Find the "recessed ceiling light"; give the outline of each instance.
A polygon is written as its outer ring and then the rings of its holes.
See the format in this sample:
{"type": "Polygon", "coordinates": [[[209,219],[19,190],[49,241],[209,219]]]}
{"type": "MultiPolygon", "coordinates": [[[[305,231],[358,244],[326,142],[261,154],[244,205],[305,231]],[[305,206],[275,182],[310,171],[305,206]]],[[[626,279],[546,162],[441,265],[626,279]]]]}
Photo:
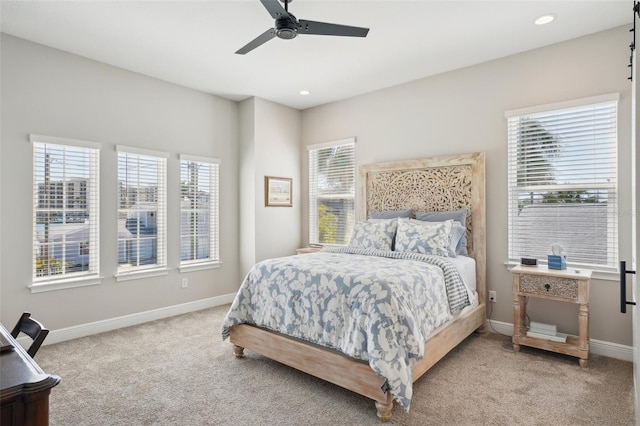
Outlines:
{"type": "Polygon", "coordinates": [[[302,90],[298,93],[301,95],[305,96],[310,94],[310,91],[306,90],[302,90]]]}
{"type": "Polygon", "coordinates": [[[534,23],[537,25],[543,25],[551,23],[555,18],[555,15],[551,14],[547,14],[547,15],[540,16],[540,17],[536,19],[534,23]]]}

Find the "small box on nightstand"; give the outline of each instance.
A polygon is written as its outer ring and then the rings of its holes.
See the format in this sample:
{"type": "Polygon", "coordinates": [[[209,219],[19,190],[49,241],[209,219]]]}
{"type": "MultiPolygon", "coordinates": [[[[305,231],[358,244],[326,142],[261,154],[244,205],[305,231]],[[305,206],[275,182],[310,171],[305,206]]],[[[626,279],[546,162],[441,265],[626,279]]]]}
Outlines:
{"type": "Polygon", "coordinates": [[[548,255],[548,269],[564,270],[567,268],[566,263],[566,256],[562,255],[548,255]]]}
{"type": "Polygon", "coordinates": [[[537,258],[531,257],[521,257],[521,265],[526,266],[537,266],[537,258]]]}

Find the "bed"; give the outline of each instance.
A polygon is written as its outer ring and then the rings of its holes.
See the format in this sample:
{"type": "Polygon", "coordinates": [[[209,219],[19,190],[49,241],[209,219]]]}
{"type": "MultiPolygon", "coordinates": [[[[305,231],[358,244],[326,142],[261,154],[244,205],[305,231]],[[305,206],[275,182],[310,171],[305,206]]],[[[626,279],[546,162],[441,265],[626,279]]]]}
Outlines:
{"type": "MultiPolygon", "coordinates": [[[[327,337],[318,343],[312,343],[296,333],[301,324],[286,314],[283,321],[265,320],[264,326],[255,326],[252,320],[243,324],[238,313],[238,298],[242,297],[263,303],[258,295],[248,293],[243,284],[225,320],[222,337],[229,337],[236,357],[242,357],[245,348],[374,400],[378,416],[383,422],[391,419],[394,399],[407,410],[411,399],[411,385],[452,349],[472,333],[483,328],[486,314],[486,253],[484,153],[457,155],[360,166],[357,220],[364,221],[374,212],[409,210],[416,212],[449,212],[464,209],[468,212],[464,226],[467,239],[466,250],[471,261],[459,265],[441,261],[430,255],[410,254],[406,260],[403,253],[358,248],[328,249],[320,252],[270,260],[268,264],[256,265],[244,281],[256,276],[275,275],[275,269],[290,275],[299,262],[307,269],[297,275],[304,288],[315,288],[312,281],[325,281],[326,268],[335,267],[346,256],[355,256],[361,270],[356,273],[363,277],[369,269],[400,271],[398,258],[402,257],[401,263],[419,262],[408,268],[434,282],[433,274],[447,276],[442,285],[446,288],[445,295],[452,304],[451,294],[457,281],[451,277],[461,277],[469,300],[447,316],[436,308],[435,320],[429,322],[412,316],[408,319],[402,314],[388,315],[383,322],[394,330],[405,330],[404,322],[418,323],[416,334],[401,334],[396,346],[387,346],[382,338],[382,348],[374,347],[370,338],[355,334],[353,338],[338,338],[318,329],[317,334],[327,337]],[[385,362],[371,353],[401,353],[402,362],[385,362]],[[360,357],[359,345],[344,346],[364,339],[363,345],[370,353],[360,357]],[[424,341],[415,337],[426,335],[424,341]],[[468,281],[474,281],[471,291],[468,281]],[[473,279],[468,279],[469,269],[473,279]]],[[[411,280],[399,272],[393,280],[393,288],[377,288],[377,293],[396,297],[386,305],[406,305],[408,300],[422,306],[438,306],[417,296],[405,297],[397,289],[408,286],[411,280]]],[[[288,294],[291,299],[303,298],[304,290],[288,294]]],[[[389,330],[374,328],[377,335],[389,334],[389,330]]],[[[354,321],[345,312],[343,322],[354,321]]],[[[309,305],[308,300],[299,303],[309,305]]],[[[363,318],[362,323],[371,323],[363,318]]],[[[432,293],[443,293],[441,289],[432,293]]],[[[383,315],[376,311],[372,315],[383,315]]]]}

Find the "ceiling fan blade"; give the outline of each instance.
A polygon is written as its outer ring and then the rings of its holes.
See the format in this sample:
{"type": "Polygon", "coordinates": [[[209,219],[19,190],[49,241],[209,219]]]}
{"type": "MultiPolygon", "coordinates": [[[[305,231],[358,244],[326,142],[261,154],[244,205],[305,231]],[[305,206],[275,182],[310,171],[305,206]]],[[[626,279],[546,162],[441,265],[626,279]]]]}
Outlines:
{"type": "Polygon", "coordinates": [[[314,21],[310,21],[301,19],[299,21],[299,34],[329,35],[334,36],[366,37],[370,28],[366,28],[334,24],[314,21]]]}
{"type": "Polygon", "coordinates": [[[271,28],[262,34],[237,51],[234,53],[238,54],[243,55],[249,52],[265,43],[275,37],[276,35],[275,29],[271,28]]]}
{"type": "Polygon", "coordinates": [[[283,7],[278,0],[260,0],[263,5],[275,20],[288,15],[287,11],[283,7]]]}

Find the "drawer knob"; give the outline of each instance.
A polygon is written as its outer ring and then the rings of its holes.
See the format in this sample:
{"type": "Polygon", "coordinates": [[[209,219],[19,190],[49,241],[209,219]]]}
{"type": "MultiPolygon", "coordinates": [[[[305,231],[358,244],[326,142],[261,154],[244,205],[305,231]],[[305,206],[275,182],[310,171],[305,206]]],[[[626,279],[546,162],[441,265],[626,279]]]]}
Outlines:
{"type": "Polygon", "coordinates": [[[548,291],[549,291],[551,286],[550,287],[550,283],[549,285],[548,283],[544,285],[545,289],[548,291]]]}

